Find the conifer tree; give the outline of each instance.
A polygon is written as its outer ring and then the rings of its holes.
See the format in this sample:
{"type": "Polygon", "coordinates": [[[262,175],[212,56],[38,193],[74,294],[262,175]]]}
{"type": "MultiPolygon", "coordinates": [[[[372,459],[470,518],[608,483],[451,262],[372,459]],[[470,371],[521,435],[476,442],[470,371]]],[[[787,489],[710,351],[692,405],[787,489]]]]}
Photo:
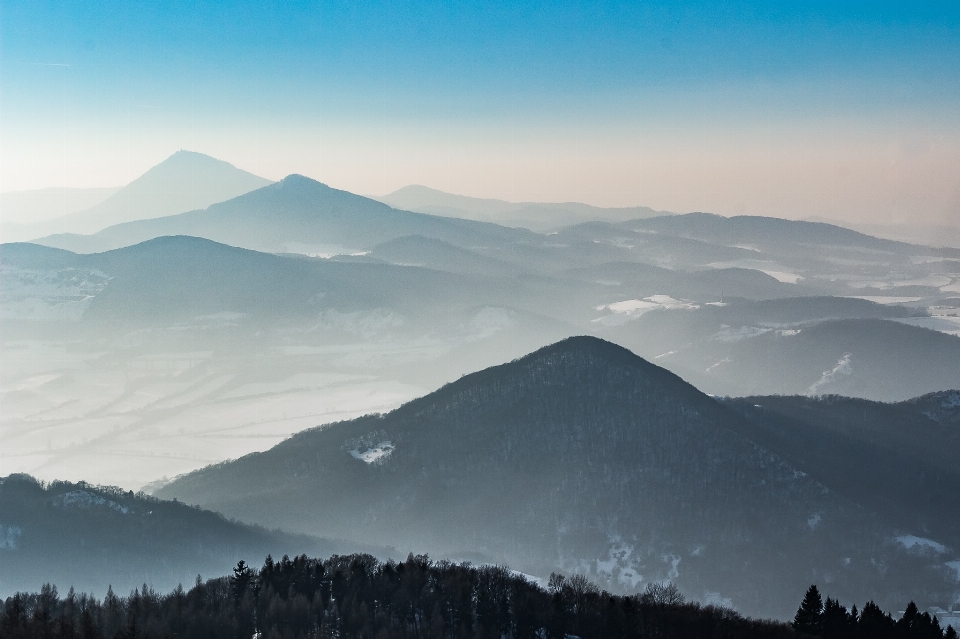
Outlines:
{"type": "Polygon", "coordinates": [[[253,574],[245,561],[241,559],[233,570],[234,574],[230,581],[235,604],[239,604],[245,592],[253,577],[253,574]]]}
{"type": "Polygon", "coordinates": [[[807,591],[795,616],[793,626],[796,630],[810,634],[817,635],[821,633],[823,626],[823,602],[816,585],[811,585],[807,591]]]}

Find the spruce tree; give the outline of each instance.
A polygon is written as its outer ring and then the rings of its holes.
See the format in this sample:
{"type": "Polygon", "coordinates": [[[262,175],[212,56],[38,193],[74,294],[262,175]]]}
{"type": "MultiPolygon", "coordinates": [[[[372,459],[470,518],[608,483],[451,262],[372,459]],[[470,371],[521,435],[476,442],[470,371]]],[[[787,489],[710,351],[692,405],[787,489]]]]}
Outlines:
{"type": "Polygon", "coordinates": [[[793,627],[798,631],[810,634],[817,635],[821,633],[823,625],[823,602],[820,593],[815,585],[811,585],[807,591],[795,616],[793,627]]]}

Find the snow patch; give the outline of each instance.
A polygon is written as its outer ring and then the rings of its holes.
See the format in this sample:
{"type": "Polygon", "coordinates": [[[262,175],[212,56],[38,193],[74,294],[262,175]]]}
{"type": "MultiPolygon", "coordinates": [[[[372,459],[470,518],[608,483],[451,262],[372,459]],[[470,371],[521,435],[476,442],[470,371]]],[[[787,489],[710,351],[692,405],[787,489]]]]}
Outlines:
{"type": "Polygon", "coordinates": [[[60,495],[52,499],[53,505],[66,508],[75,508],[84,510],[96,507],[103,507],[111,509],[124,514],[129,514],[129,508],[99,495],[82,490],[75,490],[60,495]]]}
{"type": "Polygon", "coordinates": [[[955,315],[932,315],[928,317],[916,317],[894,318],[894,321],[909,325],[936,331],[956,336],[960,336],[960,318],[955,315]]]}
{"type": "Polygon", "coordinates": [[[950,391],[944,396],[941,407],[947,409],[960,408],[960,391],[950,391]]]}
{"type": "Polygon", "coordinates": [[[350,453],[354,458],[362,461],[368,464],[372,464],[381,460],[389,456],[395,448],[390,441],[384,441],[372,447],[367,448],[361,452],[359,448],[351,450],[350,453]]]}
{"type": "Polygon", "coordinates": [[[743,259],[734,261],[710,263],[706,266],[716,269],[737,268],[747,269],[759,271],[783,283],[796,284],[803,279],[802,275],[791,271],[786,267],[774,262],[763,260],[743,259]]]}
{"type": "Polygon", "coordinates": [[[682,557],[675,555],[664,555],[663,557],[664,561],[669,561],[671,565],[667,575],[668,579],[672,582],[675,582],[679,576],[678,567],[682,557]]]}
{"type": "Polygon", "coordinates": [[[41,375],[23,380],[20,384],[11,385],[9,390],[14,391],[25,391],[23,390],[33,391],[50,382],[60,378],[63,374],[57,373],[41,375]]]}
{"type": "Polygon", "coordinates": [[[922,300],[922,297],[890,296],[844,296],[853,299],[859,299],[872,302],[877,304],[888,305],[898,305],[918,302],[922,300]]]}
{"type": "Polygon", "coordinates": [[[707,592],[703,600],[704,605],[726,608],[733,608],[733,603],[732,599],[723,596],[718,592],[707,592]]]}
{"type": "Polygon", "coordinates": [[[22,269],[5,266],[0,269],[0,318],[9,319],[79,321],[93,300],[107,285],[111,278],[97,271],[73,268],[45,271],[22,269]]]}
{"type": "Polygon", "coordinates": [[[721,342],[727,343],[731,343],[755,337],[769,332],[772,329],[750,326],[743,326],[736,328],[730,326],[724,325],[719,332],[713,335],[711,339],[721,342]]]}
{"type": "Polygon", "coordinates": [[[705,369],[705,372],[709,372],[713,369],[725,363],[728,363],[732,361],[730,358],[725,358],[713,364],[705,369]]]}
{"type": "Polygon", "coordinates": [[[592,321],[613,326],[623,324],[632,319],[637,318],[650,311],[657,310],[694,310],[699,308],[698,304],[689,301],[676,299],[666,295],[659,294],[639,299],[632,299],[595,307],[597,311],[610,310],[612,314],[598,318],[592,321]]]}
{"type": "Polygon", "coordinates": [[[896,541],[903,545],[905,549],[911,549],[916,548],[921,550],[929,548],[938,554],[946,553],[946,547],[939,543],[929,539],[923,538],[913,535],[904,535],[896,538],[896,541]]]}
{"type": "Polygon", "coordinates": [[[812,530],[816,529],[816,528],[821,521],[822,517],[820,513],[816,513],[808,518],[807,523],[808,527],[812,530]]]}
{"type": "Polygon", "coordinates": [[[764,269],[761,271],[783,283],[796,284],[804,278],[798,274],[786,271],[779,271],[764,269]]]}
{"type": "Polygon", "coordinates": [[[510,327],[515,323],[514,318],[515,314],[506,308],[494,307],[489,306],[483,308],[471,319],[470,326],[473,331],[478,334],[478,338],[486,338],[502,330],[510,327]]]}
{"type": "Polygon", "coordinates": [[[951,561],[946,563],[946,567],[947,566],[952,569],[956,572],[956,579],[960,584],[960,560],[955,561],[951,561]]]}
{"type": "Polygon", "coordinates": [[[5,526],[0,523],[0,550],[12,550],[17,548],[17,543],[22,533],[22,529],[18,526],[5,526]]]}
{"type": "Polygon", "coordinates": [[[635,550],[634,546],[627,543],[619,535],[611,534],[608,538],[609,547],[607,559],[596,558],[595,562],[595,569],[597,574],[607,575],[629,589],[636,589],[638,584],[642,583],[643,578],[631,561],[632,556],[635,550]]]}
{"type": "Polygon", "coordinates": [[[851,353],[845,353],[833,368],[823,373],[820,379],[810,386],[807,395],[815,395],[825,386],[833,382],[840,376],[848,376],[852,374],[851,353]]]}

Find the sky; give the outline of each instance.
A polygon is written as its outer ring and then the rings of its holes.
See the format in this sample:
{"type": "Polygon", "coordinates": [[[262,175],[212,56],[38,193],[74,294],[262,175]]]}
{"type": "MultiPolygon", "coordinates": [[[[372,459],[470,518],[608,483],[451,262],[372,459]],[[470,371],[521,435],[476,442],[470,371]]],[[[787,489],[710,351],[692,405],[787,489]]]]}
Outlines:
{"type": "Polygon", "coordinates": [[[666,210],[834,219],[862,223],[919,223],[960,225],[960,2],[538,2],[115,2],[6,0],[0,6],[0,191],[58,187],[103,187],[124,185],[180,148],[203,152],[273,180],[295,172],[353,192],[381,195],[413,183],[467,195],[522,201],[581,201],[603,206],[643,205],[666,210]]]}

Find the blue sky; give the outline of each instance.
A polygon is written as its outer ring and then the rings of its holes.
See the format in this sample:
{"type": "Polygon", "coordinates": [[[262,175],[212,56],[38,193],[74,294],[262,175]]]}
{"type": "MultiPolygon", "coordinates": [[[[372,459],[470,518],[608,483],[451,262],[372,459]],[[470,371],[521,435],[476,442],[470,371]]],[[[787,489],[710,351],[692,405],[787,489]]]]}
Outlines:
{"type": "Polygon", "coordinates": [[[125,183],[180,147],[205,152],[272,179],[297,171],[349,190],[381,194],[412,182],[479,196],[543,200],[577,199],[605,205],[645,204],[659,208],[902,221],[918,217],[948,223],[960,217],[960,2],[479,3],[345,3],[25,2],[6,0],[0,7],[0,186],[4,191],[49,186],[105,186],[125,183]]]}

